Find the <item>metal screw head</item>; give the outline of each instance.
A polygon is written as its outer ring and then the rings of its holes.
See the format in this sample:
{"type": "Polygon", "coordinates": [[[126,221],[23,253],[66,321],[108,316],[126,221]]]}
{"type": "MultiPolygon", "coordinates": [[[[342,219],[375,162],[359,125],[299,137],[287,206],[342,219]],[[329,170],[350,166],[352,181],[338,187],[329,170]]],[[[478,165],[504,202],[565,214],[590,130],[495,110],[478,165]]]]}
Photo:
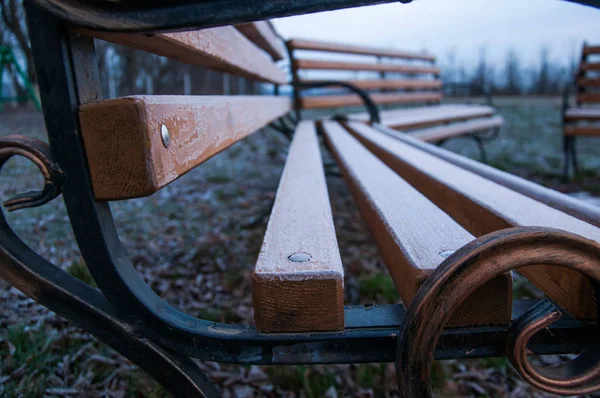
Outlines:
{"type": "Polygon", "coordinates": [[[311,260],[312,258],[313,257],[309,254],[305,253],[296,253],[289,256],[288,259],[293,262],[306,262],[311,260]]]}
{"type": "Polygon", "coordinates": [[[169,131],[166,125],[165,124],[161,124],[161,136],[162,142],[165,148],[168,148],[170,144],[171,141],[169,131]]]}
{"type": "Polygon", "coordinates": [[[446,258],[453,254],[456,251],[450,250],[447,250],[443,251],[439,253],[442,257],[446,258]]]}

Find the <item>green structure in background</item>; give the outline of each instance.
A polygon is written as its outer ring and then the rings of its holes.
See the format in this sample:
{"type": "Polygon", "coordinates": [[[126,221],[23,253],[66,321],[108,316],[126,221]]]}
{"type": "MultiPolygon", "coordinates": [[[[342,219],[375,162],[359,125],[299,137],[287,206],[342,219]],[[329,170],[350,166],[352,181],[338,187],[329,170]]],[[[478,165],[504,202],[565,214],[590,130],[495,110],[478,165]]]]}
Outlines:
{"type": "Polygon", "coordinates": [[[30,81],[27,76],[21,68],[18,63],[11,48],[7,46],[0,46],[0,111],[4,110],[2,105],[6,102],[13,102],[22,103],[31,100],[39,111],[41,109],[41,105],[32,86],[30,81]],[[27,94],[27,96],[15,97],[3,97],[3,79],[4,71],[8,66],[12,66],[17,74],[21,79],[23,87],[27,94]]]}

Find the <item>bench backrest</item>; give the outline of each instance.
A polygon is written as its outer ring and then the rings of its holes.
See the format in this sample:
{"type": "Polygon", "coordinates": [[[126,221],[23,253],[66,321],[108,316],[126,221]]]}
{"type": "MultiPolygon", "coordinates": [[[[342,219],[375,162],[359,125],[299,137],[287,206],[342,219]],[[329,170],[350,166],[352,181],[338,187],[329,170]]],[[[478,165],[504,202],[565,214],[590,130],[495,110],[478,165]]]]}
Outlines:
{"type": "MultiPolygon", "coordinates": [[[[283,97],[261,96],[148,96],[125,97],[85,103],[80,109],[80,120],[95,196],[98,200],[124,199],[145,196],[153,193],[239,140],[291,110],[291,99],[283,97]]],[[[283,46],[267,21],[234,26],[228,26],[194,31],[152,34],[113,33],[83,30],[79,33],[163,56],[196,66],[208,68],[257,81],[278,84],[287,83],[286,75],[275,62],[284,56],[283,46]]]]}
{"type": "MultiPolygon", "coordinates": [[[[415,53],[396,50],[308,40],[293,39],[286,42],[290,58],[292,78],[294,82],[303,82],[328,79],[309,79],[303,76],[303,71],[339,71],[354,72],[357,77],[344,79],[336,75],[335,80],[345,80],[363,89],[371,92],[372,98],[377,104],[398,104],[439,103],[442,98],[442,83],[440,77],[440,69],[435,66],[435,57],[427,54],[415,53]],[[351,55],[356,56],[356,60],[323,60],[322,53],[351,55]],[[307,50],[313,54],[321,53],[319,59],[307,57],[307,50]]],[[[310,95],[302,95],[296,90],[296,109],[310,109],[344,107],[361,105],[360,98],[352,94],[310,95]]]]}
{"type": "Polygon", "coordinates": [[[583,47],[581,60],[576,78],[577,94],[577,105],[587,105],[600,104],[600,45],[588,45],[586,42],[583,47]]]}

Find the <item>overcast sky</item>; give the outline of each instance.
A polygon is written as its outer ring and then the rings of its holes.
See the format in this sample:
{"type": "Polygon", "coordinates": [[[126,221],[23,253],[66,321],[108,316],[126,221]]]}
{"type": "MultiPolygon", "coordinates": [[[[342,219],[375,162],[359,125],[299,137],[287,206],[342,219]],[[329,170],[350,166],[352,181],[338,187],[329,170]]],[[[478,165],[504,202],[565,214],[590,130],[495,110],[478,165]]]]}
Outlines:
{"type": "Polygon", "coordinates": [[[545,45],[551,49],[551,57],[556,62],[566,63],[567,57],[578,57],[583,40],[600,45],[600,10],[559,0],[416,0],[409,4],[394,3],[285,18],[274,20],[275,27],[284,38],[308,38],[387,47],[419,51],[426,50],[439,57],[441,63],[446,62],[449,51],[454,49],[458,62],[464,64],[475,64],[482,45],[486,47],[490,61],[501,63],[510,47],[516,49],[525,63],[534,64],[538,57],[541,47],[545,45]]]}

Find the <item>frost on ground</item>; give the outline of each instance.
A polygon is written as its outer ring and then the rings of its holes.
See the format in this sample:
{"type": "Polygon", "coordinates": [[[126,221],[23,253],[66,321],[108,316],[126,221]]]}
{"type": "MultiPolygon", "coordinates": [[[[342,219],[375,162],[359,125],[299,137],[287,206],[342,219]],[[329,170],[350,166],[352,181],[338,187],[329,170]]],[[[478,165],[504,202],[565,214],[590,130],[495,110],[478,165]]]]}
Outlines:
{"type": "MultiPolygon", "coordinates": [[[[139,273],[158,294],[174,306],[194,316],[230,323],[252,323],[251,274],[260,246],[284,162],[288,143],[282,135],[270,129],[264,129],[215,157],[151,197],[112,203],[111,207],[123,245],[139,273]]],[[[160,387],[118,354],[32,301],[0,280],[0,396],[166,396],[160,387]]],[[[600,193],[600,140],[580,140],[578,144],[582,173],[571,182],[563,183],[560,178],[562,162],[559,104],[555,99],[499,99],[495,105],[507,122],[499,139],[486,145],[492,165],[559,190],[572,193],[597,204],[600,193]]],[[[237,366],[205,362],[200,365],[227,397],[272,396],[323,397],[352,396],[395,396],[394,364],[372,364],[321,366],[237,366]]],[[[331,175],[328,180],[333,211],[345,272],[345,300],[347,304],[399,302],[398,296],[365,225],[341,179],[331,175]]],[[[504,357],[477,360],[437,361],[433,370],[434,387],[439,396],[546,396],[522,381],[504,357]]],[[[47,259],[88,283],[93,282],[78,252],[63,203],[60,198],[41,208],[23,210],[9,215],[10,224],[28,244],[47,259]]],[[[4,199],[39,186],[42,180],[34,166],[21,159],[11,159],[0,175],[0,197],[4,199]]],[[[15,133],[44,138],[43,122],[39,113],[6,111],[0,115],[0,135],[15,133]]],[[[476,147],[470,139],[456,139],[445,144],[446,148],[477,159],[476,147]]],[[[538,293],[522,278],[515,279],[515,297],[537,297],[538,293]]],[[[560,357],[548,356],[541,359],[543,363],[556,364],[560,357]]]]}

